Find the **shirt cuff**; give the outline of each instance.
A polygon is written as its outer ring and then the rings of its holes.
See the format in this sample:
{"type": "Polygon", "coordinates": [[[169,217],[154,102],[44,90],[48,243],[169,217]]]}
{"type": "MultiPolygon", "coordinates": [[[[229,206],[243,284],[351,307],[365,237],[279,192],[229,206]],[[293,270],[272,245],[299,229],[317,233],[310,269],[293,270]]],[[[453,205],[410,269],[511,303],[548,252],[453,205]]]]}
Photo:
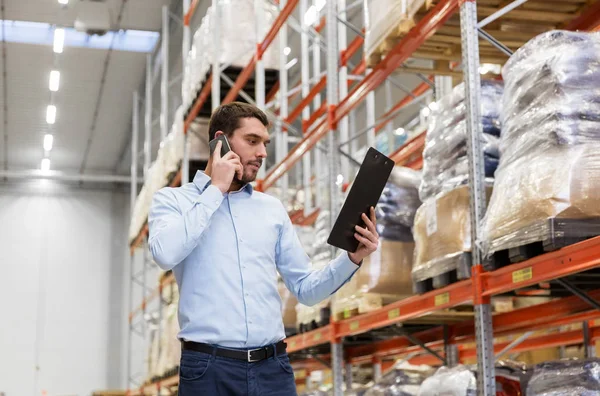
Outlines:
{"type": "Polygon", "coordinates": [[[219,188],[211,184],[203,191],[197,201],[197,203],[204,205],[213,211],[217,210],[221,204],[224,198],[224,195],[219,188]]]}
{"type": "Polygon", "coordinates": [[[336,259],[331,262],[331,268],[338,279],[345,281],[349,279],[360,267],[351,261],[347,252],[342,252],[336,259]]]}

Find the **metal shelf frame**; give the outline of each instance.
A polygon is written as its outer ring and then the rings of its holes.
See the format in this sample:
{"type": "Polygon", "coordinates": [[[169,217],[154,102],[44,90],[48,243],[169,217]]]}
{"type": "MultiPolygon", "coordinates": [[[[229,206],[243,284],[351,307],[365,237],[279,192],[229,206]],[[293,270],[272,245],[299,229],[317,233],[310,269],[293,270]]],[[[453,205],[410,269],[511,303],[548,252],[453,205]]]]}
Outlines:
{"type": "MultiPolygon", "coordinates": [[[[304,206],[303,219],[328,204],[332,223],[339,206],[341,192],[335,176],[342,174],[344,182],[349,180],[352,154],[356,152],[358,138],[366,133],[368,145],[375,145],[375,135],[384,130],[391,137],[390,121],[411,103],[421,104],[435,84],[435,96],[444,91],[438,78],[421,76],[423,83],[410,92],[393,80],[392,73],[404,67],[404,63],[456,13],[461,12],[462,75],[465,81],[472,212],[473,239],[477,238],[478,222],[486,211],[483,191],[482,152],[477,134],[481,122],[479,111],[479,36],[503,51],[503,44],[481,29],[526,1],[516,0],[478,24],[476,0],[439,0],[373,69],[367,69],[364,59],[354,67],[349,61],[364,44],[363,31],[347,23],[346,12],[361,2],[347,4],[343,0],[326,2],[325,16],[317,27],[308,26],[303,17],[297,22],[291,15],[297,6],[305,16],[310,0],[280,0],[280,14],[266,32],[258,31],[256,53],[231,85],[222,103],[229,103],[239,95],[263,109],[275,123],[275,139],[278,145],[276,165],[260,176],[256,187],[264,192],[277,184],[287,192],[287,174],[302,159],[302,186],[306,196],[314,196],[304,206]],[[298,30],[301,36],[301,82],[289,90],[285,55],[281,54],[280,82],[265,96],[265,72],[261,57],[277,37],[282,48],[287,46],[287,28],[298,30]],[[384,86],[388,93],[394,85],[408,94],[394,105],[386,94],[385,115],[375,120],[374,90],[384,86]],[[357,132],[354,112],[365,101],[368,127],[357,132]],[[250,95],[243,89],[254,72],[257,90],[250,95]],[[299,142],[288,152],[288,132],[299,136],[299,142]],[[289,112],[288,102],[301,94],[301,101],[289,112]],[[301,116],[302,131],[295,131],[292,125],[301,116]],[[327,69],[321,71],[321,52],[325,52],[327,69]],[[347,28],[359,34],[348,43],[347,28]],[[327,169],[327,185],[318,174],[327,169]],[[323,155],[322,146],[325,135],[328,154],[323,155]],[[320,35],[325,27],[326,39],[320,35]]],[[[499,353],[526,351],[549,346],[585,343],[591,356],[590,342],[600,339],[600,328],[591,322],[600,318],[600,311],[591,309],[590,303],[574,296],[492,317],[489,301],[492,296],[560,278],[600,266],[600,236],[578,244],[491,272],[482,271],[480,251],[475,250],[471,278],[431,292],[396,302],[375,311],[338,322],[288,339],[288,351],[292,353],[330,343],[330,354],[297,363],[308,368],[322,367],[330,358],[336,396],[342,394],[342,383],[351,381],[351,364],[373,363],[378,377],[388,366],[390,357],[402,357],[414,363],[438,364],[441,357],[451,366],[466,359],[478,358],[478,394],[495,395],[494,362],[499,353]],[[418,318],[439,310],[469,303],[475,304],[475,320],[396,337],[362,346],[344,348],[344,339],[418,318]],[[515,341],[494,343],[494,338],[569,325],[584,322],[584,330],[561,332],[536,337],[524,336],[515,341]]],[[[154,290],[145,284],[147,269],[151,264],[145,242],[148,232],[147,224],[131,245],[130,347],[132,336],[147,332],[144,316],[152,303],[162,312],[162,287],[175,281],[171,274],[154,290]],[[142,269],[136,273],[133,265],[136,248],[142,245],[144,253],[142,269]],[[134,283],[143,290],[141,304],[133,306],[134,283]]],[[[170,185],[176,186],[189,179],[188,140],[187,132],[211,94],[213,110],[219,104],[223,65],[215,58],[212,70],[184,122],[186,147],[182,167],[170,185]]],[[[161,62],[161,137],[168,133],[168,48],[170,16],[166,7],[163,11],[163,58],[161,62]]],[[[420,169],[426,132],[422,132],[390,155],[397,164],[420,169]]],[[[600,1],[596,1],[565,28],[593,30],[600,28],[600,1]]],[[[134,381],[130,363],[128,370],[130,395],[154,393],[177,385],[176,376],[145,387],[134,381]]],[[[190,21],[200,1],[183,0],[183,58],[189,52],[191,40],[190,21]]],[[[135,92],[132,142],[138,143],[140,100],[135,92]]],[[[132,147],[132,209],[136,196],[137,154],[132,147]]],[[[144,175],[150,165],[150,133],[144,133],[144,175]]],[[[149,57],[147,68],[146,98],[151,98],[153,66],[149,57]]],[[[145,131],[152,128],[152,102],[145,100],[145,131]]],[[[217,0],[213,0],[213,11],[217,17],[221,11],[217,0]]],[[[591,299],[600,299],[599,290],[586,294],[591,299]]],[[[265,25],[257,15],[258,30],[265,25]]]]}

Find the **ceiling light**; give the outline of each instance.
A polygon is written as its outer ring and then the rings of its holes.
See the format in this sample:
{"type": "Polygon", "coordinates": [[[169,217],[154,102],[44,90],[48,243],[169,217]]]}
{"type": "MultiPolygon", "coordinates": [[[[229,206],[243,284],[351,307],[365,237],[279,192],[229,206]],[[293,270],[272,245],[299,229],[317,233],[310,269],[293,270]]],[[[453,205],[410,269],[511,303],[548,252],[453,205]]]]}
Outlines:
{"type": "Polygon", "coordinates": [[[53,135],[49,134],[46,134],[44,137],[44,141],[43,146],[45,151],[48,152],[52,150],[53,142],[53,135]]]}
{"type": "Polygon", "coordinates": [[[50,169],[50,159],[48,158],[43,158],[41,162],[41,171],[44,172],[48,172],[50,169]]]}
{"type": "Polygon", "coordinates": [[[69,1],[70,0],[58,0],[58,3],[63,5],[67,5],[69,1]]]}
{"type": "Polygon", "coordinates": [[[395,135],[400,136],[404,135],[405,133],[405,129],[403,128],[397,128],[394,132],[395,135]]]}
{"type": "Polygon", "coordinates": [[[336,184],[337,186],[341,186],[343,184],[344,178],[342,174],[338,174],[336,180],[336,184]]]}
{"type": "Polygon", "coordinates": [[[421,110],[421,114],[425,117],[428,117],[430,115],[431,111],[429,107],[425,107],[421,110]]]}
{"type": "Polygon", "coordinates": [[[54,37],[53,48],[55,53],[62,53],[63,51],[64,46],[65,32],[63,28],[56,28],[54,32],[54,37]]]}
{"type": "Polygon", "coordinates": [[[326,0],[316,0],[315,3],[317,10],[320,11],[323,9],[326,4],[326,0]]]}
{"type": "Polygon", "coordinates": [[[46,120],[48,124],[54,124],[56,119],[56,110],[57,112],[56,106],[52,105],[48,105],[47,110],[46,116],[46,120]]]}
{"type": "Polygon", "coordinates": [[[291,48],[289,47],[285,47],[283,53],[284,51],[284,55],[286,55],[286,56],[290,54],[291,52],[291,48]]]}
{"type": "Polygon", "coordinates": [[[59,87],[60,77],[60,72],[56,70],[52,70],[50,74],[49,85],[49,89],[54,92],[58,91],[59,87]]]}

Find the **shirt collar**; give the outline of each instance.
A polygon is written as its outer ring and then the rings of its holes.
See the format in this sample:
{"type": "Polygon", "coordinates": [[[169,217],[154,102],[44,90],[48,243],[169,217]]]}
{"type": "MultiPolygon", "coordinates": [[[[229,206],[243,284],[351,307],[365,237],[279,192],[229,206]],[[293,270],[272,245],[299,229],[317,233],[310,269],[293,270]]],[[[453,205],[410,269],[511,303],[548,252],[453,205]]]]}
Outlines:
{"type": "MultiPolygon", "coordinates": [[[[202,192],[210,185],[211,178],[202,171],[197,171],[193,181],[197,188],[202,192]]],[[[248,183],[242,187],[239,191],[246,191],[250,196],[253,192],[252,184],[248,183]]]]}

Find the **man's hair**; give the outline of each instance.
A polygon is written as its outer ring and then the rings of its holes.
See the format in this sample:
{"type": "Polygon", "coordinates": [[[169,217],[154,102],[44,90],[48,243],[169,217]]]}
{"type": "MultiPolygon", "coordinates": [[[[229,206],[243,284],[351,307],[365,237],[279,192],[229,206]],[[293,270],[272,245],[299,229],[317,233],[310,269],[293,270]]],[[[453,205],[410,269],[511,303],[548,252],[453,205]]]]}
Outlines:
{"type": "Polygon", "coordinates": [[[269,124],[266,114],[261,110],[255,106],[245,103],[237,102],[233,102],[219,107],[212,114],[209,125],[209,141],[214,139],[217,131],[223,131],[227,137],[231,137],[234,131],[240,127],[239,123],[240,119],[247,118],[257,118],[266,128],[269,124]]]}

